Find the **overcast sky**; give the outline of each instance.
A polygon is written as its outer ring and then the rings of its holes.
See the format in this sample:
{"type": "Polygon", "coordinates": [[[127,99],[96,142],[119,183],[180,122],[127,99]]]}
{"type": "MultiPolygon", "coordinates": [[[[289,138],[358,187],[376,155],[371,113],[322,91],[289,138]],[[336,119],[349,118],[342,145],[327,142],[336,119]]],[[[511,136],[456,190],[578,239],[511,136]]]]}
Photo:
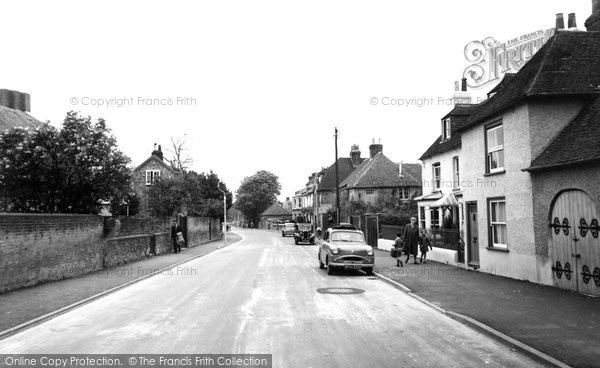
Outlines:
{"type": "MultiPolygon", "coordinates": [[[[467,0],[445,1],[343,1],[96,1],[3,1],[0,17],[3,30],[0,87],[31,93],[32,116],[59,126],[68,110],[106,119],[121,148],[136,166],[150,155],[154,141],[168,147],[170,137],[187,136],[190,156],[194,159],[193,169],[199,172],[213,170],[235,191],[243,178],[263,169],[280,176],[283,200],[304,185],[309,174],[333,163],[333,127],[340,129],[340,156],[348,156],[351,144],[359,144],[365,157],[372,138],[381,139],[385,155],[395,161],[415,162],[440,133],[440,118],[452,108],[443,101],[452,96],[454,85],[469,64],[463,50],[470,41],[493,37],[501,43],[530,32],[554,27],[556,12],[576,12],[579,29],[591,12],[591,0],[505,0],[501,2],[467,0]],[[383,106],[385,98],[428,101],[424,106],[383,106]],[[112,101],[112,106],[95,105],[112,101]]],[[[493,85],[473,90],[475,96],[483,96],[493,85]]]]}

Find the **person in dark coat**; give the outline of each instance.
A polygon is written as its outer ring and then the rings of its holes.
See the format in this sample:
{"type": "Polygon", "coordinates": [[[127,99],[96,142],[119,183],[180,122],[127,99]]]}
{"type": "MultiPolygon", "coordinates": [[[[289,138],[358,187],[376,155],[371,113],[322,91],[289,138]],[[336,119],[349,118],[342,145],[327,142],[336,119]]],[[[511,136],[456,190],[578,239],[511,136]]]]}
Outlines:
{"type": "Polygon", "coordinates": [[[419,240],[421,255],[420,260],[421,262],[426,264],[427,263],[426,259],[428,250],[433,250],[430,240],[425,231],[426,230],[421,230],[420,242],[419,240]]]}
{"type": "Polygon", "coordinates": [[[409,262],[410,255],[414,255],[414,263],[418,264],[417,260],[418,252],[418,245],[420,241],[419,232],[418,226],[416,225],[417,219],[414,217],[412,217],[409,224],[405,226],[403,240],[405,244],[405,249],[407,256],[405,263],[409,262]]]}
{"type": "Polygon", "coordinates": [[[177,233],[182,232],[182,227],[178,224],[177,220],[174,220],[171,229],[171,236],[174,253],[182,252],[181,251],[181,247],[177,240],[177,233]]]}

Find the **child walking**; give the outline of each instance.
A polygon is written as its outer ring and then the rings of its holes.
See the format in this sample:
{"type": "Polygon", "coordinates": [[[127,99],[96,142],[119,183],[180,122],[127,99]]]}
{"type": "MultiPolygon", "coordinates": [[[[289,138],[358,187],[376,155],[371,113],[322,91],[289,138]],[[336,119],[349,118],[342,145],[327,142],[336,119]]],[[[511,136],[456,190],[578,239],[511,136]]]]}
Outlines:
{"type": "Polygon", "coordinates": [[[432,250],[431,242],[430,241],[425,231],[421,229],[420,240],[420,247],[421,255],[420,260],[421,262],[426,264],[427,262],[426,261],[427,253],[430,249],[432,250]]]}
{"type": "Polygon", "coordinates": [[[400,258],[402,254],[402,250],[403,246],[401,236],[401,234],[397,232],[395,241],[393,245],[396,250],[397,250],[397,254],[396,258],[397,262],[397,267],[403,267],[403,263],[400,259],[400,258]]]}

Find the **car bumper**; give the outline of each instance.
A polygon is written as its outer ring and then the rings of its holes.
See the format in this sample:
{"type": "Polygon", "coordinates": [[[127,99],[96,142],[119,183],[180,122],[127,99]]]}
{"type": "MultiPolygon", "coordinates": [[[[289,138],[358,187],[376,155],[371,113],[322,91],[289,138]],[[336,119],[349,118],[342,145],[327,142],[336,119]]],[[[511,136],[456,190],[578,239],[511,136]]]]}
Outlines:
{"type": "Polygon", "coordinates": [[[333,260],[329,262],[330,265],[336,267],[358,268],[373,267],[374,265],[374,258],[372,259],[368,258],[354,259],[353,260],[337,259],[334,258],[333,260]]]}

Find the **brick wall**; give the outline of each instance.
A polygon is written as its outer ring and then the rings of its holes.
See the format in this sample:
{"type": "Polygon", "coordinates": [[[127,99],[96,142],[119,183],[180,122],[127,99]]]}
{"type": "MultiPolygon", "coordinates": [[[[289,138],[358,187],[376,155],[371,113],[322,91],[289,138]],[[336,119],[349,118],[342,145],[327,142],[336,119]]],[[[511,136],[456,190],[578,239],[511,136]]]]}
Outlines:
{"type": "Polygon", "coordinates": [[[159,233],[154,234],[155,240],[155,253],[158,255],[169,253],[172,253],[173,249],[170,233],[170,230],[169,232],[159,233]]]}
{"type": "MultiPolygon", "coordinates": [[[[187,216],[187,238],[188,246],[192,246],[205,243],[210,241],[213,237],[217,237],[211,234],[211,222],[219,222],[216,220],[212,220],[206,217],[195,217],[187,216]]],[[[215,233],[219,235],[219,232],[215,233]]]]}
{"type": "Polygon", "coordinates": [[[127,263],[149,257],[151,254],[150,247],[153,235],[141,234],[143,235],[134,235],[122,237],[109,238],[104,241],[103,246],[103,264],[104,268],[112,267],[118,265],[127,263]]]}
{"type": "Polygon", "coordinates": [[[0,214],[0,292],[6,291],[37,284],[42,282],[72,277],[102,268],[102,252],[103,220],[101,216],[91,215],[4,214],[0,214]]]}
{"type": "Polygon", "coordinates": [[[110,217],[105,219],[105,233],[107,237],[120,237],[132,235],[160,233],[170,231],[170,218],[162,218],[158,219],[154,218],[146,218],[128,217],[118,218],[110,217]]]}

